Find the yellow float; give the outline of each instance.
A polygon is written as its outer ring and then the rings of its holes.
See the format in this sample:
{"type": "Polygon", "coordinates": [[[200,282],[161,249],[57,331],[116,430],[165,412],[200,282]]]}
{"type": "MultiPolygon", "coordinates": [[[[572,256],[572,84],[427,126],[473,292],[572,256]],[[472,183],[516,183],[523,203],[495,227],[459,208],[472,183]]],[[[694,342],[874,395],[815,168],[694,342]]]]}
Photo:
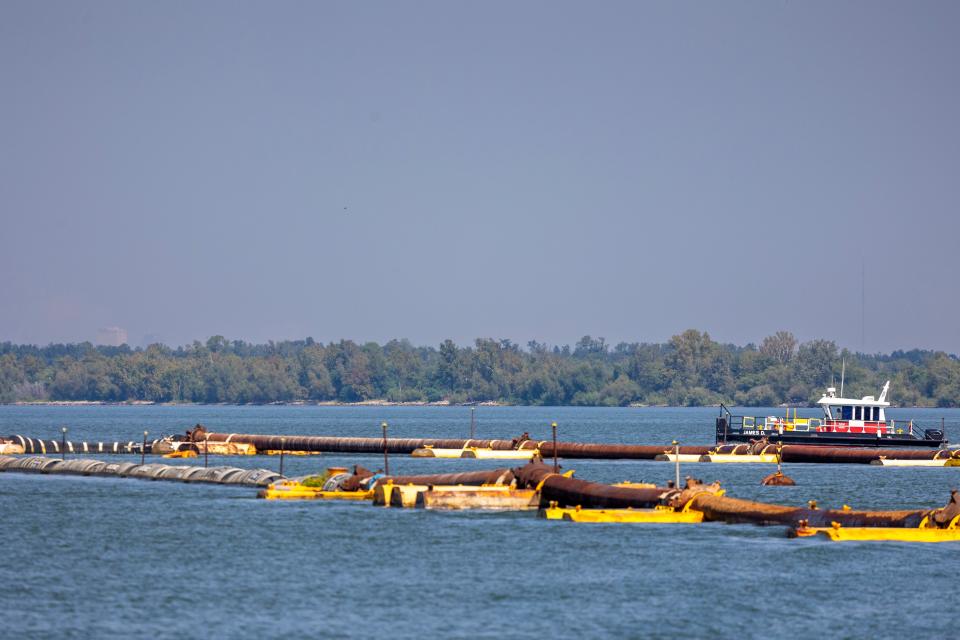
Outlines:
{"type": "Polygon", "coordinates": [[[603,523],[635,523],[668,524],[693,524],[703,522],[704,513],[685,507],[679,511],[667,506],[658,506],[652,509],[584,509],[579,506],[575,507],[558,507],[554,501],[549,507],[540,511],[541,517],[551,520],[564,520],[576,522],[603,523]]]}
{"type": "Polygon", "coordinates": [[[280,482],[271,484],[257,494],[257,498],[272,500],[342,500],[355,501],[372,500],[374,491],[326,491],[319,487],[306,486],[295,480],[284,480],[280,482]]]}
{"type": "Polygon", "coordinates": [[[938,542],[951,542],[960,541],[960,516],[954,517],[946,528],[941,528],[931,525],[927,515],[916,528],[899,527],[843,527],[839,522],[832,522],[830,527],[812,527],[802,526],[793,531],[794,537],[809,537],[816,536],[823,537],[832,541],[888,541],[933,543],[938,542]]]}

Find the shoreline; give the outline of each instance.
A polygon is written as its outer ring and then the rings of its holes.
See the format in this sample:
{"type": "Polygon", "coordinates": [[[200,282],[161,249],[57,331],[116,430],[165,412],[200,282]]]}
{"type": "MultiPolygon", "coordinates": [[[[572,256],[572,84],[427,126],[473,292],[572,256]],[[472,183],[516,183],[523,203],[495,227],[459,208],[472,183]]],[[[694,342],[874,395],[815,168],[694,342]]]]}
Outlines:
{"type": "MultiPolygon", "coordinates": [[[[430,402],[426,401],[411,401],[401,402],[385,400],[370,400],[354,402],[334,401],[280,401],[265,403],[204,403],[182,402],[160,402],[141,400],[119,401],[19,401],[11,403],[0,403],[0,406],[74,407],[93,406],[146,406],[179,407],[228,406],[239,407],[292,406],[347,407],[531,407],[548,405],[526,405],[495,401],[483,401],[456,403],[444,400],[430,402]]],[[[719,408],[720,404],[698,405],[692,406],[657,404],[653,405],[633,403],[620,407],[611,407],[600,405],[555,405],[566,407],[601,408],[627,408],[632,409],[655,408],[719,408]]],[[[894,409],[935,409],[944,407],[928,406],[890,406],[894,409]]],[[[805,406],[792,405],[788,408],[805,409],[814,409],[817,405],[805,406]]],[[[777,409],[785,409],[788,405],[778,405],[777,409]]],[[[742,408],[752,408],[746,405],[742,408]]]]}
{"type": "Polygon", "coordinates": [[[455,403],[445,400],[431,402],[423,401],[414,401],[400,402],[385,400],[370,400],[354,402],[332,401],[279,401],[264,403],[227,403],[160,402],[141,400],[129,401],[19,401],[11,403],[0,403],[0,406],[236,406],[240,407],[247,406],[515,406],[505,403],[493,401],[455,403]]]}

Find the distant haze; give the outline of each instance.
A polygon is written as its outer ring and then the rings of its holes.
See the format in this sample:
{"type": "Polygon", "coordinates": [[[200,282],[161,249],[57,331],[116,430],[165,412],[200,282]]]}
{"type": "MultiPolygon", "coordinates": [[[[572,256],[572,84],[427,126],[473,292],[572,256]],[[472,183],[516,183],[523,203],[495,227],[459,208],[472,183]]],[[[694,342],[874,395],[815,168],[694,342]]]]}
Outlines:
{"type": "Polygon", "coordinates": [[[957,241],[960,236],[960,4],[953,2],[693,2],[277,3],[5,2],[0,15],[0,342],[95,341],[101,329],[124,331],[133,346],[157,337],[174,346],[217,334],[256,342],[289,338],[468,342],[480,336],[572,344],[585,333],[618,341],[663,341],[686,328],[706,330],[717,340],[743,344],[784,329],[804,340],[821,337],[867,352],[916,347],[960,351],[957,241]]]}

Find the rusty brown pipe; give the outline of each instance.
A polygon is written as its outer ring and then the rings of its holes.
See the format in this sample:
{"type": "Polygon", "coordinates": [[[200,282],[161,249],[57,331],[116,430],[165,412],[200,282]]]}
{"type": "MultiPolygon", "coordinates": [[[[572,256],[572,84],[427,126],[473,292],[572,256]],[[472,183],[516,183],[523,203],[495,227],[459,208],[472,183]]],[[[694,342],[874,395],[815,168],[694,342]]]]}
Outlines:
{"type": "MultiPolygon", "coordinates": [[[[347,453],[364,453],[381,454],[384,449],[384,438],[319,436],[295,436],[285,436],[285,450],[290,451],[301,451],[347,453]]],[[[389,453],[408,454],[417,449],[426,446],[461,449],[466,445],[501,450],[514,449],[512,440],[478,440],[419,438],[386,438],[386,448],[389,453]]],[[[234,442],[252,444],[259,450],[279,450],[281,435],[237,434],[210,433],[209,440],[217,442],[234,442]]]]}
{"type": "MultiPolygon", "coordinates": [[[[868,464],[882,455],[889,459],[940,459],[951,455],[947,450],[923,450],[795,445],[783,445],[783,462],[861,463],[868,464]]],[[[671,450],[667,445],[642,445],[595,443],[557,442],[557,456],[569,459],[653,459],[671,450]]],[[[315,436],[285,436],[285,450],[378,454],[383,453],[384,443],[383,438],[315,436]]],[[[518,440],[477,440],[422,438],[388,438],[385,445],[389,453],[407,454],[425,446],[440,448],[459,449],[469,446],[499,450],[509,450],[517,447],[518,440]]],[[[280,450],[280,436],[270,435],[210,433],[210,441],[228,441],[252,444],[259,450],[280,450]]],[[[526,440],[519,444],[520,449],[539,449],[543,458],[553,457],[553,443],[548,441],[526,440]]],[[[679,448],[681,454],[705,455],[715,448],[708,446],[684,446],[679,448]]],[[[751,452],[750,444],[730,445],[729,453],[751,452]]],[[[725,445],[720,451],[729,451],[725,445]]],[[[771,451],[769,444],[765,450],[771,451]]]]}
{"type": "MultiPolygon", "coordinates": [[[[574,459],[651,459],[671,449],[665,445],[635,445],[592,443],[557,442],[558,457],[574,459]]],[[[384,439],[377,438],[319,436],[285,436],[285,450],[381,454],[384,447],[384,439]]],[[[409,454],[416,449],[428,446],[439,448],[459,449],[469,446],[499,450],[510,450],[517,447],[517,440],[481,440],[418,438],[408,439],[388,438],[385,443],[389,453],[409,454]]],[[[209,433],[210,441],[226,441],[252,444],[259,450],[279,450],[280,436],[270,435],[209,433]]],[[[542,456],[553,457],[553,444],[548,441],[525,440],[518,447],[526,450],[539,448],[542,456]]],[[[680,447],[680,453],[703,455],[710,451],[712,447],[702,446],[680,447]]]]}
{"type": "MultiPolygon", "coordinates": [[[[666,453],[674,453],[674,448],[668,445],[640,445],[618,444],[561,442],[557,442],[557,453],[559,457],[571,459],[640,459],[651,460],[666,453]]],[[[545,441],[538,442],[531,440],[521,444],[520,449],[539,449],[544,458],[553,457],[553,446],[551,442],[545,441]]],[[[683,446],[678,449],[681,454],[704,455],[713,449],[707,446],[683,446]]]]}
{"type": "Polygon", "coordinates": [[[690,509],[703,512],[705,521],[721,521],[731,523],[748,523],[764,525],[780,525],[797,526],[801,520],[806,520],[810,527],[828,527],[833,522],[837,522],[844,526],[863,527],[918,527],[921,521],[932,510],[872,511],[837,510],[824,510],[806,507],[797,507],[757,502],[702,493],[692,497],[690,501],[690,509]]]}
{"type": "Polygon", "coordinates": [[[783,445],[782,452],[782,462],[840,463],[868,464],[882,456],[888,459],[909,460],[927,460],[948,458],[951,453],[947,450],[936,450],[892,449],[805,445],[791,445],[783,445]]]}
{"type": "Polygon", "coordinates": [[[533,462],[512,471],[517,480],[517,486],[529,489],[540,488],[540,506],[546,506],[553,502],[560,506],[580,506],[586,508],[650,508],[661,503],[666,494],[673,493],[669,488],[640,488],[618,487],[599,483],[564,477],[553,472],[552,467],[538,462],[533,462]]]}

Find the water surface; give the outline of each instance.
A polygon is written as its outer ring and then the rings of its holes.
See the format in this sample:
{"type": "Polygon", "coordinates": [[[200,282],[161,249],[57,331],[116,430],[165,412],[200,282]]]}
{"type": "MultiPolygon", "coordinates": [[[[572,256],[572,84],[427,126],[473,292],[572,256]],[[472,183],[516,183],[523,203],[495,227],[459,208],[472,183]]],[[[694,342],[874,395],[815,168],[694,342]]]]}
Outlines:
{"type": "MultiPolygon", "coordinates": [[[[539,520],[531,513],[447,513],[375,508],[365,504],[283,503],[256,500],[252,489],[119,479],[41,476],[0,473],[0,509],[5,557],[0,566],[0,591],[6,637],[342,637],[346,636],[421,637],[611,636],[616,637],[754,637],[803,633],[810,636],[887,637],[907,634],[946,638],[960,597],[955,586],[960,544],[846,543],[786,539],[783,528],[742,525],[579,525],[539,520]]],[[[81,407],[0,407],[0,432],[57,438],[61,424],[68,426],[71,439],[139,439],[144,429],[154,434],[180,432],[198,422],[216,431],[332,435],[379,435],[381,420],[389,423],[391,436],[467,436],[471,411],[464,407],[162,406],[85,406],[81,407]]],[[[690,464],[682,470],[707,480],[719,479],[733,496],[795,504],[816,498],[823,506],[890,509],[941,506],[960,481],[960,468],[884,468],[856,465],[788,465],[798,487],[760,487],[767,466],[690,464]]],[[[610,442],[710,444],[716,409],[620,409],[479,407],[477,411],[477,437],[513,437],[526,430],[536,439],[548,439],[550,420],[559,422],[561,439],[610,442]]],[[[670,464],[647,461],[568,461],[579,477],[606,482],[630,479],[662,482],[673,476],[670,464]]],[[[394,471],[416,473],[497,467],[497,462],[396,458],[390,460],[394,471]]],[[[377,456],[286,457],[287,474],[305,473],[330,465],[380,465],[377,456]]],[[[931,426],[945,415],[949,435],[960,438],[959,410],[895,410],[896,419],[920,416],[931,426]]],[[[276,467],[277,457],[215,458],[217,464],[276,467]]]]}

